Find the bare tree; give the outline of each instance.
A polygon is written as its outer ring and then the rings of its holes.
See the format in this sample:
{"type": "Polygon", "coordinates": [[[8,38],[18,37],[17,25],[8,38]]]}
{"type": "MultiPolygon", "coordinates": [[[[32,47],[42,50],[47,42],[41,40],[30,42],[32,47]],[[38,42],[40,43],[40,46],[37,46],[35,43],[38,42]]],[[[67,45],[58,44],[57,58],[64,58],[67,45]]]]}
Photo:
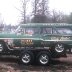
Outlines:
{"type": "Polygon", "coordinates": [[[52,18],[51,22],[56,23],[69,23],[70,22],[69,19],[70,18],[69,15],[64,14],[64,13],[59,11],[53,10],[52,13],[52,17],[50,18],[52,18]]]}
{"type": "Polygon", "coordinates": [[[33,0],[32,3],[33,9],[33,13],[32,11],[33,15],[35,15],[37,14],[37,12],[39,0],[33,0]]]}
{"type": "Polygon", "coordinates": [[[57,22],[58,23],[64,22],[64,14],[62,12],[58,11],[58,12],[55,10],[53,10],[52,13],[52,22],[55,23],[57,22]]]}
{"type": "Polygon", "coordinates": [[[27,16],[28,18],[27,13],[27,3],[30,1],[26,0],[22,0],[20,1],[21,5],[21,9],[20,9],[16,7],[15,7],[19,12],[20,10],[21,15],[21,19],[20,23],[24,23],[23,24],[27,22],[27,16]]]}
{"type": "Polygon", "coordinates": [[[34,0],[33,3],[33,9],[34,15],[41,14],[45,14],[48,10],[48,0],[34,0]]]}
{"type": "Polygon", "coordinates": [[[72,24],[72,11],[68,17],[68,23],[72,24]]]}
{"type": "Polygon", "coordinates": [[[2,31],[4,27],[4,20],[1,13],[0,14],[0,31],[2,31]]]}
{"type": "Polygon", "coordinates": [[[40,5],[42,13],[41,11],[41,13],[44,15],[49,12],[48,1],[49,0],[41,0],[40,5]]]}
{"type": "Polygon", "coordinates": [[[22,14],[21,12],[22,16],[22,20],[21,23],[26,23],[26,10],[27,12],[26,8],[28,0],[22,0],[22,14]]]}
{"type": "Polygon", "coordinates": [[[33,1],[33,14],[34,14],[34,16],[32,20],[33,20],[33,22],[36,22],[37,21],[37,22],[45,22],[47,20],[47,17],[48,15],[47,15],[48,13],[47,13],[48,12],[48,0],[35,0],[33,1]],[[46,20],[45,20],[46,17],[46,20]],[[41,18],[43,18],[41,19],[41,18]],[[39,19],[37,20],[37,19],[39,19]],[[36,18],[35,17],[36,17],[36,18]],[[35,19],[36,19],[36,20],[35,19]]]}

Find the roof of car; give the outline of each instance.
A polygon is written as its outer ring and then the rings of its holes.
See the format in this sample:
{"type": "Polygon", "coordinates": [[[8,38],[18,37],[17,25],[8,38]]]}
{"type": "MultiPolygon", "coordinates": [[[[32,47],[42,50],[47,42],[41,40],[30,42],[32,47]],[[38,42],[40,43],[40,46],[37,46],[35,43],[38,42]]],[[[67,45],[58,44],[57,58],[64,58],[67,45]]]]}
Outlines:
{"type": "Polygon", "coordinates": [[[69,26],[70,28],[72,25],[72,24],[64,23],[28,23],[26,24],[20,24],[21,27],[54,27],[52,26],[59,27],[57,26],[61,27],[59,26],[63,27],[61,26],[65,27],[69,26]]]}

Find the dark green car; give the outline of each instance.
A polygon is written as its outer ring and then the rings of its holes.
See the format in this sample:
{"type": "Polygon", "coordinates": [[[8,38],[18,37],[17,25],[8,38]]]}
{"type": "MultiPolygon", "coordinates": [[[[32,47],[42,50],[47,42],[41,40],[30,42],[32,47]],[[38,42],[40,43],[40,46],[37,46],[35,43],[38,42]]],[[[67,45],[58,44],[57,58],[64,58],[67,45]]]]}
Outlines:
{"type": "Polygon", "coordinates": [[[12,55],[19,56],[20,61],[24,64],[27,65],[32,63],[36,61],[40,64],[42,65],[46,65],[49,64],[50,59],[59,57],[66,56],[66,53],[71,53],[72,49],[71,50],[72,46],[72,24],[60,23],[33,23],[29,24],[22,24],[18,27],[14,33],[0,33],[0,54],[5,55],[12,55]]]}

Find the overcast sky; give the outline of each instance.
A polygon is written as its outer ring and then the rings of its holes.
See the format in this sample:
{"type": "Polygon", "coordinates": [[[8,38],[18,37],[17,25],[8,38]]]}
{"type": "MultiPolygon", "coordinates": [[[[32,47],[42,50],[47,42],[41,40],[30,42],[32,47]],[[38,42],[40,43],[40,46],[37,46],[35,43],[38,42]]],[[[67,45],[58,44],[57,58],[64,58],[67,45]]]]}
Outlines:
{"type": "MultiPolygon", "coordinates": [[[[12,25],[18,24],[19,20],[20,20],[20,17],[21,15],[20,15],[20,11],[17,10],[16,8],[19,8],[20,9],[21,5],[20,5],[20,0],[0,0],[0,15],[6,24],[12,24],[12,25]],[[15,8],[15,7],[17,7],[15,8]]],[[[70,12],[72,12],[72,0],[49,0],[49,8],[51,11],[53,9],[59,10],[65,13],[65,14],[69,14],[70,12]]],[[[28,12],[30,12],[30,4],[29,4],[29,8],[28,8],[29,9],[28,12]]]]}

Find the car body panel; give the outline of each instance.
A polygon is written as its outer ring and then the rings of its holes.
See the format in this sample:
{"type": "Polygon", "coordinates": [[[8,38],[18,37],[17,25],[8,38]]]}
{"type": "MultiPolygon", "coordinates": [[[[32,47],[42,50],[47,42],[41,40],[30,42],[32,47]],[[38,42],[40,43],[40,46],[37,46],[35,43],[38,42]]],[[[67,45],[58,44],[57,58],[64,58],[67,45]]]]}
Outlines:
{"type": "MultiPolygon", "coordinates": [[[[4,40],[2,41],[7,42],[8,45],[11,45],[11,47],[18,47],[31,46],[37,46],[39,47],[44,46],[42,47],[48,46],[53,43],[61,42],[62,43],[72,46],[72,35],[58,34],[52,34],[54,33],[50,34],[33,34],[35,35],[29,34],[24,34],[18,33],[14,32],[16,33],[0,33],[0,40],[4,40]]],[[[67,28],[71,28],[72,24],[60,23],[43,23],[37,24],[39,23],[33,24],[34,23],[30,24],[21,24],[20,27],[25,28],[45,28],[46,27],[54,29],[59,27],[60,29],[60,27],[64,28],[69,27],[67,28]]]]}

